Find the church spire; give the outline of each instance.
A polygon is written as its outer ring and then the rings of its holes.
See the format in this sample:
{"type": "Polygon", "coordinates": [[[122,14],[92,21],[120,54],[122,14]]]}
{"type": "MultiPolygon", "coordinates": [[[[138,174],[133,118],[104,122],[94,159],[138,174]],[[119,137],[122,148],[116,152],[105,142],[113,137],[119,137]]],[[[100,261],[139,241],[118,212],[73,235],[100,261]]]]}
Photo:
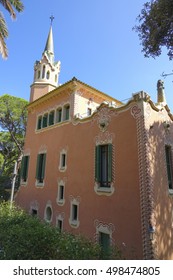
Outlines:
{"type": "Polygon", "coordinates": [[[34,70],[34,81],[32,85],[31,84],[31,89],[30,100],[31,102],[37,99],[46,94],[57,87],[60,70],[60,61],[56,62],[54,60],[54,50],[53,37],[52,24],[54,17],[52,16],[50,18],[51,20],[51,24],[46,43],[42,57],[40,61],[36,61],[35,63],[34,70]]]}
{"type": "Polygon", "coordinates": [[[53,39],[52,24],[54,18],[52,15],[51,18],[50,16],[51,24],[48,36],[45,47],[44,52],[45,53],[46,53],[49,59],[53,64],[54,60],[54,48],[53,39]]]}

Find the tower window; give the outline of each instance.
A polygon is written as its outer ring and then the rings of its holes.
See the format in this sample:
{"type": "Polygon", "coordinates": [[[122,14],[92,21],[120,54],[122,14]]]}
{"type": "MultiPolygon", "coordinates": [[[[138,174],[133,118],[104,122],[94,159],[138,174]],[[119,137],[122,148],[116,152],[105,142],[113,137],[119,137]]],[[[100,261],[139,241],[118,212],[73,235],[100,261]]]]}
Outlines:
{"type": "Polygon", "coordinates": [[[46,69],[45,65],[43,65],[42,75],[42,79],[46,78],[45,77],[45,73],[46,69]]]}
{"type": "Polygon", "coordinates": [[[40,69],[38,72],[38,79],[40,79],[40,69]]]}
{"type": "Polygon", "coordinates": [[[49,79],[50,77],[50,73],[51,72],[47,71],[46,78],[49,79]]]}

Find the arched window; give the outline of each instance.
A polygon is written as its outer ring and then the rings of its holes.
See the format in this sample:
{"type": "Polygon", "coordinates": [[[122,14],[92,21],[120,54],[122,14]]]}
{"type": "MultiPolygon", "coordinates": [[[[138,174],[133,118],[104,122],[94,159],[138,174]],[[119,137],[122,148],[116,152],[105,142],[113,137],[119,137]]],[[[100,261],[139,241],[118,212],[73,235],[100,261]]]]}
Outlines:
{"type": "Polygon", "coordinates": [[[45,72],[46,68],[44,64],[43,66],[42,75],[42,79],[46,78],[45,77],[45,72]]]}
{"type": "Polygon", "coordinates": [[[55,75],[55,82],[57,82],[57,75],[55,75]]]}
{"type": "Polygon", "coordinates": [[[63,119],[64,121],[69,120],[70,116],[70,105],[68,104],[69,105],[65,105],[64,108],[64,115],[63,119]]]}
{"type": "Polygon", "coordinates": [[[49,79],[50,77],[50,73],[51,72],[47,71],[46,78],[49,79]]]}
{"type": "Polygon", "coordinates": [[[40,79],[40,70],[38,70],[38,79],[40,79]]]}

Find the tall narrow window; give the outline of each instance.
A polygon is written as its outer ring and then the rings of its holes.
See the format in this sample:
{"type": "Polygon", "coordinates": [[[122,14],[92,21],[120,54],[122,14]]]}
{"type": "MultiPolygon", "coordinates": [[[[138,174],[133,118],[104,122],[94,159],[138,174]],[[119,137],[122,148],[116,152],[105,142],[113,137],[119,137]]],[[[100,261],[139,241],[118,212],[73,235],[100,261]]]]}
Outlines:
{"type": "Polygon", "coordinates": [[[173,170],[172,155],[171,146],[166,145],[165,147],[166,161],[167,169],[168,185],[169,190],[173,190],[173,170]]]}
{"type": "Polygon", "coordinates": [[[51,72],[47,71],[46,76],[47,79],[51,78],[50,77],[50,73],[51,72]]]}
{"type": "Polygon", "coordinates": [[[57,110],[56,117],[56,122],[58,123],[62,121],[62,108],[58,108],[57,110]]]}
{"type": "Polygon", "coordinates": [[[23,156],[21,166],[21,178],[23,182],[26,182],[27,180],[28,174],[29,160],[29,156],[23,156]]]}
{"type": "Polygon", "coordinates": [[[39,116],[37,122],[37,128],[38,130],[42,128],[42,116],[39,116]]]}
{"type": "Polygon", "coordinates": [[[38,79],[40,79],[40,70],[38,70],[38,79]]]}
{"type": "Polygon", "coordinates": [[[71,201],[70,212],[69,223],[71,226],[76,228],[79,227],[80,222],[79,219],[79,200],[74,198],[71,201]]]}
{"type": "Polygon", "coordinates": [[[77,222],[78,218],[78,205],[74,204],[72,204],[72,222],[77,222]]]}
{"type": "Polygon", "coordinates": [[[64,108],[64,121],[69,120],[70,114],[70,106],[68,105],[67,104],[64,108]]]}
{"type": "Polygon", "coordinates": [[[46,154],[44,153],[40,154],[38,154],[37,159],[37,163],[36,174],[36,178],[38,183],[43,183],[45,172],[46,156],[46,154]]]}
{"type": "Polygon", "coordinates": [[[43,65],[42,74],[42,79],[46,78],[45,77],[45,73],[46,69],[45,65],[43,65]]]}
{"type": "Polygon", "coordinates": [[[91,108],[87,108],[87,116],[90,116],[92,112],[91,108]]]}
{"type": "Polygon", "coordinates": [[[110,187],[112,179],[112,144],[109,144],[105,145],[100,145],[96,146],[95,165],[95,179],[100,185],[100,187],[110,187]]]}
{"type": "Polygon", "coordinates": [[[52,110],[49,114],[49,126],[54,124],[54,118],[55,112],[53,111],[52,110]]]}
{"type": "Polygon", "coordinates": [[[99,233],[99,243],[101,246],[104,253],[105,251],[105,253],[109,251],[110,247],[110,235],[106,233],[100,232],[99,233]]]}
{"type": "Polygon", "coordinates": [[[48,114],[46,114],[48,113],[44,114],[43,119],[43,128],[47,127],[48,123],[48,114]]]}
{"type": "Polygon", "coordinates": [[[57,221],[57,226],[60,232],[62,232],[63,224],[63,220],[59,219],[57,221]]]}

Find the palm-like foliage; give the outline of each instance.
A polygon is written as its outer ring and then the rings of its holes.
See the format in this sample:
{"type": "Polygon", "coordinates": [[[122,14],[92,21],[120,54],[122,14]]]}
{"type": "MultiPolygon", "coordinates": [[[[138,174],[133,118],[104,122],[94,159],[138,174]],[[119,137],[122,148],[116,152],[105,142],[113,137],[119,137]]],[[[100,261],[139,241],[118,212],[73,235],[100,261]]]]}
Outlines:
{"type": "MultiPolygon", "coordinates": [[[[0,13],[0,52],[3,58],[7,58],[8,56],[8,52],[7,48],[6,43],[5,41],[8,36],[8,31],[4,17],[1,11],[0,13]]],[[[13,20],[14,19],[16,18],[16,14],[15,10],[18,12],[22,12],[24,8],[23,3],[19,0],[0,0],[0,4],[9,12],[13,20]]]]}

